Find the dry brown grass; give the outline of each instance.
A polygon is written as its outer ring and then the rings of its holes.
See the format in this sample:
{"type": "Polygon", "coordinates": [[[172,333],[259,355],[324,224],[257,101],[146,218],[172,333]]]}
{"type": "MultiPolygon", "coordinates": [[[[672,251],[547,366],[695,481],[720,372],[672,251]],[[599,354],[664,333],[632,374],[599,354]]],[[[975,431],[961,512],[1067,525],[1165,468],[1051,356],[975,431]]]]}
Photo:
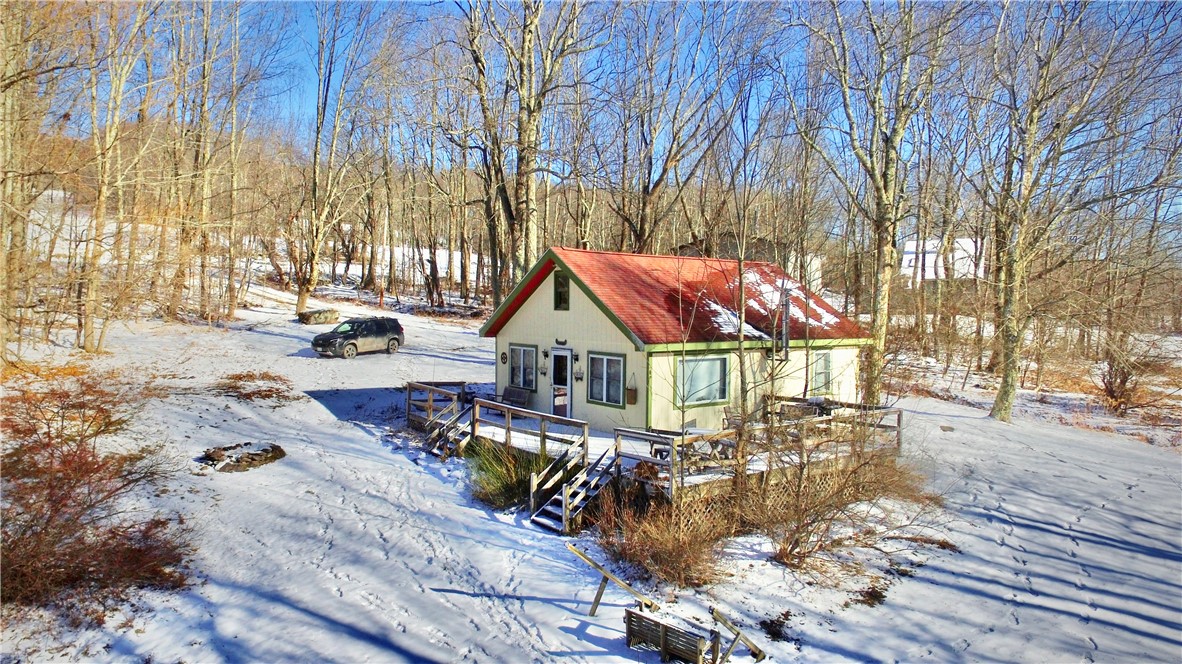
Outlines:
{"type": "Polygon", "coordinates": [[[1101,391],[1089,375],[1090,363],[1085,363],[1075,367],[1052,366],[1044,367],[1042,377],[1042,387],[1063,392],[1081,394],[1094,397],[1101,396],[1101,391]]]}
{"type": "Polygon", "coordinates": [[[724,510],[704,509],[699,503],[652,504],[647,511],[637,506],[633,496],[621,495],[610,489],[600,494],[599,541],[604,550],[618,560],[623,560],[641,567],[660,580],[682,587],[700,586],[714,581],[718,576],[717,559],[722,540],[734,534],[732,522],[724,510]]]}
{"type": "Polygon", "coordinates": [[[266,371],[262,372],[240,372],[226,375],[216,383],[215,390],[222,394],[247,402],[269,401],[275,407],[297,400],[302,397],[292,393],[292,382],[284,376],[266,371]]]}
{"type": "Polygon", "coordinates": [[[905,535],[894,535],[884,538],[886,539],[904,541],[923,546],[927,546],[956,553],[961,551],[959,547],[946,539],[927,536],[905,535]]]}

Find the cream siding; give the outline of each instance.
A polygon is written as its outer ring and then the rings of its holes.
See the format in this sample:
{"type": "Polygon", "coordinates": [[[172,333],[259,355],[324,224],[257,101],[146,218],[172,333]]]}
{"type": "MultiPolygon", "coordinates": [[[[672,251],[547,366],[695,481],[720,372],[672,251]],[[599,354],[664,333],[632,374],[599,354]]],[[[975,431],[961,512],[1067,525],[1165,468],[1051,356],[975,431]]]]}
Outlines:
{"type": "Polygon", "coordinates": [[[831,375],[830,390],[824,395],[833,400],[848,402],[858,402],[859,360],[860,346],[838,346],[809,351],[804,348],[793,348],[789,350],[786,361],[781,364],[778,373],[777,393],[784,396],[803,397],[809,396],[805,393],[807,371],[807,367],[813,353],[826,352],[830,353],[830,369],[831,375]]]}
{"type": "MultiPolygon", "coordinates": [[[[542,351],[552,351],[555,347],[572,349],[580,357],[572,366],[573,372],[582,371],[584,379],[572,383],[571,407],[570,416],[588,422],[592,428],[604,431],[623,426],[644,428],[646,424],[646,410],[644,396],[647,392],[644,356],[579,287],[572,278],[570,292],[570,309],[563,311],[554,309],[554,276],[552,272],[498,332],[496,338],[496,382],[499,393],[509,382],[509,365],[500,361],[502,353],[508,354],[510,345],[536,346],[539,366],[548,360],[543,358],[542,351]],[[590,375],[589,353],[600,353],[624,357],[624,386],[634,385],[639,395],[636,404],[619,407],[601,405],[587,401],[590,375]],[[556,340],[566,341],[565,345],[556,344],[556,340]]],[[[551,375],[536,375],[537,390],[531,394],[528,409],[551,413],[551,375]]]]}
{"type": "MultiPolygon", "coordinates": [[[[582,372],[584,380],[572,382],[569,416],[587,422],[596,430],[607,431],[620,427],[678,430],[688,427],[722,429],[725,425],[724,403],[680,407],[675,401],[676,367],[682,354],[667,346],[651,354],[636,350],[628,335],[618,328],[604,311],[571,279],[569,310],[554,310],[554,276],[552,272],[506,322],[496,335],[496,385],[499,394],[509,383],[509,363],[500,361],[502,356],[508,357],[510,345],[536,347],[538,367],[551,361],[542,354],[562,347],[577,353],[580,358],[572,364],[572,374],[582,372]],[[590,360],[592,352],[624,358],[624,387],[637,387],[637,403],[617,407],[589,402],[590,360]]],[[[807,362],[813,353],[796,347],[771,359],[762,347],[746,351],[747,389],[739,376],[738,350],[694,351],[684,356],[727,356],[729,369],[728,402],[735,405],[745,393],[749,412],[760,415],[767,395],[805,397],[807,362]]],[[[831,389],[825,396],[839,401],[858,402],[858,345],[818,348],[830,354],[831,389]]],[[[527,408],[546,413],[552,412],[552,375],[537,372],[527,408]]]]}
{"type": "MultiPolygon", "coordinates": [[[[725,429],[724,403],[682,407],[676,401],[677,361],[682,357],[727,357],[730,380],[728,387],[729,404],[738,404],[744,383],[740,380],[739,354],[737,350],[715,352],[671,353],[652,354],[649,361],[650,380],[653,389],[650,425],[657,429],[676,431],[686,428],[725,429]]],[[[769,394],[796,397],[805,397],[806,369],[809,353],[804,348],[794,348],[788,353],[787,361],[768,357],[763,349],[746,350],[746,399],[748,411],[758,416],[769,394]]],[[[839,346],[823,349],[831,358],[831,389],[827,396],[836,401],[858,402],[858,346],[839,346]]]]}

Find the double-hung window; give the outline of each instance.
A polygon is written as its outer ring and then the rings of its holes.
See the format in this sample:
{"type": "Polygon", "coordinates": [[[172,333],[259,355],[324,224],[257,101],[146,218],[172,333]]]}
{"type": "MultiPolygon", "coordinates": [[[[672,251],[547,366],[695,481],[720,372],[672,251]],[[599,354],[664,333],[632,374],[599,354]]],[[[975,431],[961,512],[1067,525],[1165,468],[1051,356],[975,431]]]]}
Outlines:
{"type": "Polygon", "coordinates": [[[511,345],[509,349],[509,385],[523,388],[533,391],[536,386],[536,348],[528,346],[515,346],[511,345]]]}
{"type": "Polygon", "coordinates": [[[831,390],[831,356],[829,351],[814,351],[812,359],[809,392],[809,396],[825,396],[830,394],[831,390]]]}
{"type": "Polygon", "coordinates": [[[624,387],[623,383],[624,367],[624,361],[623,357],[589,353],[589,374],[588,397],[589,401],[618,406],[624,405],[624,387]]]}
{"type": "Polygon", "coordinates": [[[728,400],[728,386],[729,380],[728,357],[714,357],[680,358],[677,369],[678,381],[677,385],[679,402],[683,405],[691,405],[724,402],[728,400]]]}

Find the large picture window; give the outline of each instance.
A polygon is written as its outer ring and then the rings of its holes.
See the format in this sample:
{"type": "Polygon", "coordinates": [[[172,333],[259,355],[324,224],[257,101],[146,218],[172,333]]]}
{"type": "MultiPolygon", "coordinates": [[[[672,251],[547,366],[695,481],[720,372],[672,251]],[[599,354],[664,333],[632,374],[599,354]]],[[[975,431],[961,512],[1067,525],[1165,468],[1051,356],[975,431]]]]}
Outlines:
{"type": "Polygon", "coordinates": [[[589,374],[588,397],[589,401],[618,406],[624,405],[624,387],[623,383],[624,369],[624,358],[617,356],[602,355],[591,353],[589,357],[589,374]]]}
{"type": "Polygon", "coordinates": [[[509,384],[513,386],[527,389],[533,391],[536,386],[536,348],[527,346],[509,346],[509,384]]]}
{"type": "Polygon", "coordinates": [[[681,358],[678,364],[678,396],[681,405],[690,405],[723,402],[728,401],[728,359],[724,357],[703,357],[699,358],[681,358]]]}
{"type": "Polygon", "coordinates": [[[829,351],[814,351],[811,366],[811,372],[809,386],[809,396],[824,396],[831,394],[831,381],[832,377],[831,364],[831,356],[829,351]]]}

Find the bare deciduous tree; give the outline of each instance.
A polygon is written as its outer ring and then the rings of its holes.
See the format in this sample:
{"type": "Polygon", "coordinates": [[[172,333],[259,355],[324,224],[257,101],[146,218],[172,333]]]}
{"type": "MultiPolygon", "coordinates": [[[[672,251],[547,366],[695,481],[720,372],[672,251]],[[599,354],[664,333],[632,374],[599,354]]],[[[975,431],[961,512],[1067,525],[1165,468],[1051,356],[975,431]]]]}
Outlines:
{"type": "Polygon", "coordinates": [[[1105,203],[1129,204],[1137,195],[1157,187],[1176,173],[1180,146],[1173,138],[1163,152],[1156,149],[1169,133],[1152,130],[1167,117],[1161,111],[1176,90],[1180,46],[1177,8],[1166,5],[1129,11],[1118,7],[1050,3],[1002,5],[998,10],[995,32],[982,65],[987,68],[982,88],[969,96],[971,103],[982,105],[974,131],[974,163],[981,167],[969,180],[990,216],[993,229],[994,274],[998,303],[995,324],[999,341],[1001,382],[990,416],[1009,422],[1018,386],[1022,341],[1033,312],[1026,302],[1028,280],[1041,278],[1071,262],[1097,228],[1094,212],[1105,203]],[[1124,171],[1119,178],[1108,177],[1127,154],[1156,154],[1150,168],[1124,171]],[[1031,274],[1033,263],[1054,245],[1056,256],[1031,274]]]}
{"type": "Polygon", "coordinates": [[[879,403],[890,310],[890,294],[898,263],[896,246],[900,220],[907,214],[910,204],[905,190],[910,142],[916,116],[927,103],[943,66],[944,51],[961,9],[955,5],[937,8],[906,1],[891,9],[868,4],[850,17],[842,5],[834,0],[823,11],[819,5],[810,7],[801,17],[810,37],[823,54],[827,82],[841,98],[841,112],[837,122],[828,123],[820,135],[837,140],[813,141],[812,146],[824,157],[835,177],[841,182],[851,203],[870,224],[874,238],[875,262],[871,330],[873,341],[864,365],[864,397],[868,403],[879,403]],[[847,154],[855,160],[858,176],[866,181],[864,199],[861,185],[850,178],[845,168],[847,154]]]}

